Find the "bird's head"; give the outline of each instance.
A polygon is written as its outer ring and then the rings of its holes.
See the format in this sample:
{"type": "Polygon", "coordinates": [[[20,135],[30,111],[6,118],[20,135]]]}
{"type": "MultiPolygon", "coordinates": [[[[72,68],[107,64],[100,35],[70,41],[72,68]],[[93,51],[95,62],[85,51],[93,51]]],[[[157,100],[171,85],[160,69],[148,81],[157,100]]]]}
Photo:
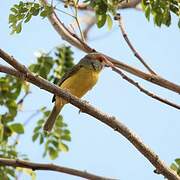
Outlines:
{"type": "Polygon", "coordinates": [[[105,65],[106,64],[103,59],[102,56],[101,57],[99,53],[91,53],[87,55],[79,62],[84,66],[84,67],[89,68],[95,71],[101,71],[105,65]]]}

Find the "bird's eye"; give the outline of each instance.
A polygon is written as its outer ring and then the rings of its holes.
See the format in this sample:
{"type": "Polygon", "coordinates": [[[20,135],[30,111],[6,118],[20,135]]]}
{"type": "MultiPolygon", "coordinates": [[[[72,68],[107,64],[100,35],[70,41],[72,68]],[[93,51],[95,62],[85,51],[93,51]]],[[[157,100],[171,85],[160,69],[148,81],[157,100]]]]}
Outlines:
{"type": "Polygon", "coordinates": [[[99,60],[102,64],[103,61],[101,57],[99,60]]]}

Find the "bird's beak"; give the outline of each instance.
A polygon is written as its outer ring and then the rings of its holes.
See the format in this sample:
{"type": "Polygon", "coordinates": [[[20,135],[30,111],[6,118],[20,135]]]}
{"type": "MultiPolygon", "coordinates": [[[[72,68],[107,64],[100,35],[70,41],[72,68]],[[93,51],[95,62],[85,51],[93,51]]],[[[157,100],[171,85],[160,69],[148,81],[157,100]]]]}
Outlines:
{"type": "Polygon", "coordinates": [[[96,59],[102,62],[103,67],[114,67],[114,65],[108,58],[101,54],[97,53],[91,53],[93,54],[88,54],[92,57],[90,58],[96,59]]]}

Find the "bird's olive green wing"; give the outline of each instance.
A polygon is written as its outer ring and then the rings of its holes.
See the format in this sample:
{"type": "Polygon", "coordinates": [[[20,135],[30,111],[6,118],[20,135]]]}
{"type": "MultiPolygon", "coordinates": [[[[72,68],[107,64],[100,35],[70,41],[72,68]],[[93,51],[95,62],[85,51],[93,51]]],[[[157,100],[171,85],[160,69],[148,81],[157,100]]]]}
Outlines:
{"type": "MultiPolygon", "coordinates": [[[[81,68],[81,64],[77,64],[74,66],[68,71],[63,75],[58,84],[60,86],[63,82],[74,74],[81,68]]],[[[55,100],[55,94],[52,99],[52,102],[56,101],[55,100]]]]}

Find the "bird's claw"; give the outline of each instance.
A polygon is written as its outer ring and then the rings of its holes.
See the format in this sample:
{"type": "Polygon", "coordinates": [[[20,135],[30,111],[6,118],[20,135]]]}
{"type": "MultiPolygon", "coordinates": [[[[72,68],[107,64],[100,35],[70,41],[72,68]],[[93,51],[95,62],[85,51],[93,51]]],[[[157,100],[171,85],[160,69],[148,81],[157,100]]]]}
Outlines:
{"type": "MultiPolygon", "coordinates": [[[[83,114],[83,110],[81,109],[80,108],[78,112],[80,115],[81,111],[83,114]]],[[[85,104],[89,104],[89,102],[85,100],[83,101],[85,104]]]]}

